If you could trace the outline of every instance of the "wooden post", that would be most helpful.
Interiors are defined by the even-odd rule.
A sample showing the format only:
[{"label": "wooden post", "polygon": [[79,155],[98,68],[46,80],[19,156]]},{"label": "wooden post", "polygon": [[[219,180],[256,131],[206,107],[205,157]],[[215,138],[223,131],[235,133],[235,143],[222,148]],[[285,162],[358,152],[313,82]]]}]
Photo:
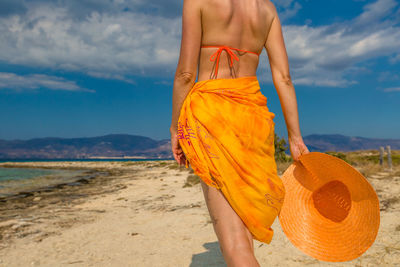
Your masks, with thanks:
[{"label": "wooden post", "polygon": [[380,146],[380,158],[379,163],[382,167],[383,166],[383,162],[384,152],[384,147]]},{"label": "wooden post", "polygon": [[392,171],[392,163],[391,152],[391,148],[388,144],[387,148],[387,152],[388,162],[389,170]]}]

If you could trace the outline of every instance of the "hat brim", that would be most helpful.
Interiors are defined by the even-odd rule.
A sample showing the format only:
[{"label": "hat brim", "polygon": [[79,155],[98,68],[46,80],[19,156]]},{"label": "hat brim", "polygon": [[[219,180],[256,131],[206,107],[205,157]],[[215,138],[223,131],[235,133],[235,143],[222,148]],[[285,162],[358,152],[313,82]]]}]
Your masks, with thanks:
[{"label": "hat brim", "polygon": [[[350,261],[358,257],[366,251],[374,242],[378,232],[380,221],[379,201],[375,190],[360,172],[344,161],[336,157],[321,152],[311,152],[300,156],[299,162],[293,162],[281,177],[285,187],[285,196],[283,205],[279,215],[279,221],[284,232],[293,245],[306,254],[320,260],[334,262]],[[334,206],[332,201],[337,201]]]}]

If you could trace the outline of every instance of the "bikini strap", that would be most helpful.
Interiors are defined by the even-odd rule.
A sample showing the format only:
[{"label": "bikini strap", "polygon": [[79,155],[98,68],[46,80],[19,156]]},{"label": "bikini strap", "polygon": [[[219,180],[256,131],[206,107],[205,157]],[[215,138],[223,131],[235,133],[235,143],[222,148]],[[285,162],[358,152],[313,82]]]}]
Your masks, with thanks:
[{"label": "bikini strap", "polygon": [[225,47],[230,49],[237,50],[243,52],[252,53],[256,55],[260,55],[262,53],[258,53],[251,51],[249,51],[245,50],[232,47],[226,46],[208,45],[204,45],[200,47],[219,47],[217,48]]},{"label": "bikini strap", "polygon": [[215,76],[217,79],[218,72],[218,68],[219,64],[220,56],[223,50],[224,50],[228,53],[230,66],[231,68],[233,65],[233,60],[235,60],[239,61],[239,59],[236,54],[231,51],[231,49],[240,51],[245,52],[252,53],[258,55],[260,54],[258,53],[244,50],[227,46],[216,46],[210,45],[208,46],[204,45],[200,47],[215,47],[219,48],[215,53],[211,55],[210,60],[211,61],[215,61],[216,59]]}]

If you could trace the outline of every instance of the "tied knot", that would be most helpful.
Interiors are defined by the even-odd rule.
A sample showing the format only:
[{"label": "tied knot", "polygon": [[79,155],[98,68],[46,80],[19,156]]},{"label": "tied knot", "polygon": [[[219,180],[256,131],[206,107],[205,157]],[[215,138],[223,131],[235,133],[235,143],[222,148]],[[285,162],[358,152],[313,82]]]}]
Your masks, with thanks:
[{"label": "tied knot", "polygon": [[234,59],[238,61],[239,61],[239,59],[235,53],[227,46],[221,46],[215,53],[211,55],[210,60],[211,61],[215,61],[216,59],[215,76],[216,78],[218,74],[218,68],[219,64],[220,56],[223,50],[224,50],[228,53],[229,59],[229,64],[231,68],[233,65],[233,61]]}]

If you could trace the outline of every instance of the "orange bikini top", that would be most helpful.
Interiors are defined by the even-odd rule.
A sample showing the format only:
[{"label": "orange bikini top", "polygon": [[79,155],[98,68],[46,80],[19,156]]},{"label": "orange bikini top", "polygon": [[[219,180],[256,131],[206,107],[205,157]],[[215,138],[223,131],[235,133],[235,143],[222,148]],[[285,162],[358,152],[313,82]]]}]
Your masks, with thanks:
[{"label": "orange bikini top", "polygon": [[216,78],[218,74],[218,68],[220,56],[223,50],[227,50],[225,51],[227,52],[229,57],[230,67],[234,66],[233,65],[233,59],[239,61],[239,59],[235,53],[231,51],[231,49],[243,52],[246,52],[255,54],[259,56],[262,53],[251,52],[253,51],[248,51],[240,49],[227,46],[223,45],[218,46],[216,45],[204,45],[200,47],[217,47],[219,48],[215,53],[211,55],[210,60],[211,61],[215,61],[216,59],[215,76]]}]

